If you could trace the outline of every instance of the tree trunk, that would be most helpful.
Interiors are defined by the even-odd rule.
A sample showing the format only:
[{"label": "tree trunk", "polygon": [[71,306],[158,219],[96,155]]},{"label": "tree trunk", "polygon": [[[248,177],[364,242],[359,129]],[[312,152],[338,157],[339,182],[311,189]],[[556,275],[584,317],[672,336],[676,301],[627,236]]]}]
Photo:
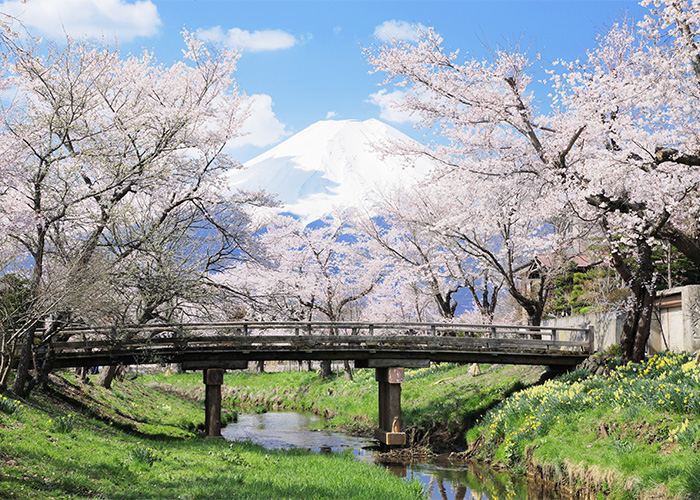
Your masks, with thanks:
[{"label": "tree trunk", "polygon": [[35,321],[26,331],[23,336],[22,347],[15,378],[12,390],[14,394],[21,398],[26,397],[26,386],[32,354],[33,342],[37,325]]},{"label": "tree trunk", "polygon": [[46,351],[41,366],[38,370],[37,377],[39,382],[42,389],[46,389],[48,387],[49,379],[49,374],[52,372],[55,359],[55,353],[52,340],[48,339],[46,347]]},{"label": "tree trunk", "polygon": [[654,272],[651,247],[643,240],[637,240],[636,245],[636,256],[633,268],[618,252],[612,252],[613,262],[616,269],[626,282],[632,294],[631,301],[631,307],[626,316],[620,341],[620,345],[622,352],[622,362],[639,362],[644,359],[647,342],[651,332],[655,294],[655,287],[653,278]]},{"label": "tree trunk", "polygon": [[107,367],[103,367],[101,371],[98,380],[96,384],[106,389],[110,389],[118,370],[118,365],[112,365]]},{"label": "tree trunk", "polygon": [[343,365],[344,363],[344,370],[345,378],[349,381],[353,381],[353,370],[348,360],[344,360]]},{"label": "tree trunk", "polygon": [[[540,326],[542,317],[542,309],[534,306],[526,307],[526,311],[528,315],[528,326]],[[541,334],[531,334],[530,338],[538,340],[542,338]]]},{"label": "tree trunk", "polygon": [[647,342],[651,332],[651,327],[653,318],[655,295],[654,290],[650,291],[644,286],[645,293],[642,298],[640,315],[637,332],[634,343],[631,360],[634,362],[640,362],[645,358]]},{"label": "tree trunk", "polygon": [[634,346],[634,340],[639,322],[639,312],[636,307],[633,306],[633,310],[627,311],[623,325],[623,328],[620,339],[620,344],[622,355],[622,362],[625,363],[631,360],[632,358]]},{"label": "tree trunk", "polygon": [[320,363],[320,376],[323,378],[327,378],[331,376],[333,374],[331,370],[331,361],[329,360],[322,360]]},{"label": "tree trunk", "polygon": [[264,373],[265,371],[265,361],[263,360],[258,360],[256,363],[255,373]]}]

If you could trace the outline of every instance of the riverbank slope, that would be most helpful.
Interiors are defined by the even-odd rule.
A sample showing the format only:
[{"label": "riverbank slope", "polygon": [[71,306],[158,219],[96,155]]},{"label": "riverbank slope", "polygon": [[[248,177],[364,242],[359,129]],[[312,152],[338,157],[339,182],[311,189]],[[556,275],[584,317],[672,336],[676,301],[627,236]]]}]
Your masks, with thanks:
[{"label": "riverbank slope", "polygon": [[515,394],[488,412],[475,428],[468,432],[469,451],[464,456],[485,460],[497,465],[525,471],[530,475],[555,481],[574,498],[601,498],[620,499],[643,498],[700,498],[700,369],[688,354],[670,353],[658,354],[644,363],[615,366],[620,362],[609,358],[604,374],[594,375],[582,369]]},{"label": "riverbank slope", "polygon": [[196,426],[203,421],[203,406],[150,388],[138,381],[115,382],[111,391],[83,384],[70,373],[52,377],[52,388],[43,392],[36,391],[28,401],[21,402],[6,396],[0,396],[0,498],[17,500],[74,499],[98,498],[119,500],[200,499],[416,499],[423,498],[422,488],[418,483],[404,481],[382,468],[360,463],[350,454],[322,455],[300,450],[269,450],[247,443],[232,443],[222,440],[197,438]]}]

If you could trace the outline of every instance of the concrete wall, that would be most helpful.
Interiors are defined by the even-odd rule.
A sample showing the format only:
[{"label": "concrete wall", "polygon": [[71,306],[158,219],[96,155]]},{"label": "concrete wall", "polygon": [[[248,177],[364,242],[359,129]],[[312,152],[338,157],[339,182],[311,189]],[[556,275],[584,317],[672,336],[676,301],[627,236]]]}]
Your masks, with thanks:
[{"label": "concrete wall", "polygon": [[[594,351],[603,350],[611,344],[619,344],[620,337],[624,320],[624,312],[599,312],[583,315],[579,315],[547,319],[542,322],[543,326],[560,327],[584,328],[593,327],[594,333]],[[568,338],[566,332],[561,332],[558,337],[563,340]]]},{"label": "concrete wall", "polygon": [[[682,297],[680,302],[668,307],[662,307],[655,311],[648,347],[650,354],[668,350],[677,351],[694,352],[700,349],[700,285],[689,285],[659,292],[659,298],[669,297],[678,294]],[[592,326],[594,330],[594,347],[596,351],[603,350],[612,344],[619,343],[625,316],[624,311],[595,313],[543,320],[543,326],[556,327],[587,327]],[[564,340],[565,331],[558,336]]]}]

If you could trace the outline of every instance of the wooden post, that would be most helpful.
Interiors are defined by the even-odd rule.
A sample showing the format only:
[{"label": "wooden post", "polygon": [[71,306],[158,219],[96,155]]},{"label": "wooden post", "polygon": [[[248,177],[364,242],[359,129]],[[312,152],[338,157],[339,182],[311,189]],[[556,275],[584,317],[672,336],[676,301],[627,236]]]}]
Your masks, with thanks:
[{"label": "wooden post", "polygon": [[223,378],[224,370],[217,368],[210,368],[203,371],[203,380],[206,386],[205,399],[205,431],[207,437],[221,437],[221,402],[222,398],[221,387],[223,383]]},{"label": "wooden post", "polygon": [[404,367],[389,367],[387,368],[376,368],[375,374],[376,379],[379,383],[378,401],[379,405],[379,426],[375,431],[375,437],[383,444],[389,446],[402,446],[406,444],[406,433],[401,431],[401,384],[404,380]]}]

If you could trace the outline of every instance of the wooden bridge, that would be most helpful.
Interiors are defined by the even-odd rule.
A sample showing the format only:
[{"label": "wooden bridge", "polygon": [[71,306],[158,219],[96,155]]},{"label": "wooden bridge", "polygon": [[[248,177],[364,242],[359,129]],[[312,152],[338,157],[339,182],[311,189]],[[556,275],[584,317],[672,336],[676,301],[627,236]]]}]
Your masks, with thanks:
[{"label": "wooden bridge", "polygon": [[221,387],[225,369],[245,369],[249,361],[270,360],[353,360],[356,367],[375,368],[379,389],[379,427],[374,435],[385,445],[404,445],[407,437],[400,429],[400,396],[404,368],[427,367],[432,362],[447,362],[546,365],[563,371],[581,362],[593,352],[593,331],[589,329],[443,323],[277,322],[238,322],[223,323],[131,325],[118,327],[71,328],[63,331],[65,342],[54,342],[51,347],[55,367],[79,367],[122,364],[181,363],[185,370],[203,370],[206,387],[206,427],[208,436],[220,436]]}]

